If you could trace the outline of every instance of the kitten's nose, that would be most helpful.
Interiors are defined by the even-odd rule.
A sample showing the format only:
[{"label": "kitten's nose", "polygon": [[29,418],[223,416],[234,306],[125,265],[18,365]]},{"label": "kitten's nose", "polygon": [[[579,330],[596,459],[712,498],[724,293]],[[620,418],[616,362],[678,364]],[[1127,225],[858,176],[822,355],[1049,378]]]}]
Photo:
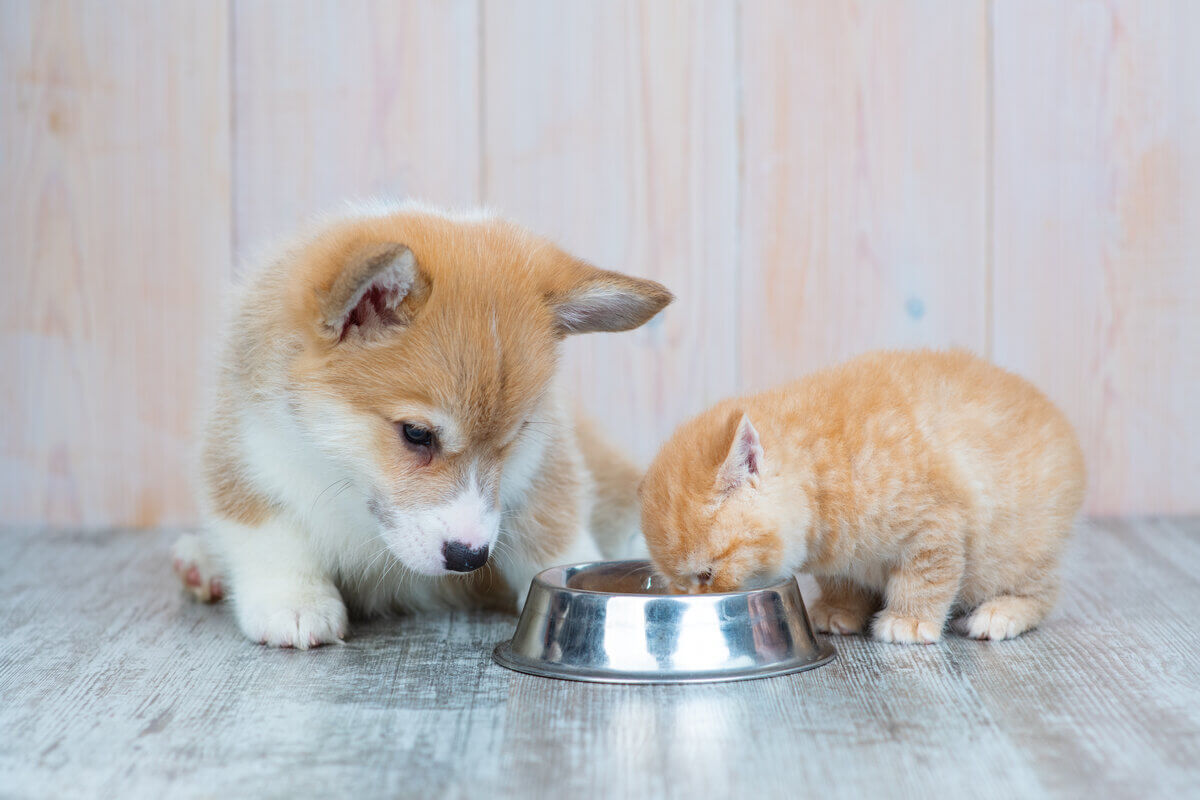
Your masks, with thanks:
[{"label": "kitten's nose", "polygon": [[489,549],[487,545],[473,549],[460,541],[449,541],[444,543],[442,550],[446,569],[457,572],[471,572],[483,566],[488,560]]}]

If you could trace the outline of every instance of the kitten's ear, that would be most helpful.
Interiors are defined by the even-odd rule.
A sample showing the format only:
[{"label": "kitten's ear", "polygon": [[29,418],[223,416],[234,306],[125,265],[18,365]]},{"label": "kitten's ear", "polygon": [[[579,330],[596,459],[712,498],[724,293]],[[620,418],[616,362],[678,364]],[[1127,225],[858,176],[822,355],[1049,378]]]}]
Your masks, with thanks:
[{"label": "kitten's ear", "polygon": [[428,283],[420,271],[413,253],[407,246],[397,243],[375,243],[358,247],[350,253],[330,287],[321,298],[319,307],[321,331],[325,338],[337,342],[352,338],[376,338],[390,329],[408,323],[415,312],[417,306],[428,293]]},{"label": "kitten's ear", "polygon": [[569,264],[559,270],[554,280],[555,286],[547,292],[547,300],[556,316],[560,333],[567,334],[603,331],[610,332],[634,329],[645,323],[675,298],[664,286],[653,281],[631,277],[617,272],[602,270],[572,258]]},{"label": "kitten's ear", "polygon": [[724,461],[718,470],[716,481],[716,489],[721,495],[728,494],[748,483],[757,483],[757,478],[763,466],[764,451],[757,431],[746,414],[742,414],[727,455]]}]

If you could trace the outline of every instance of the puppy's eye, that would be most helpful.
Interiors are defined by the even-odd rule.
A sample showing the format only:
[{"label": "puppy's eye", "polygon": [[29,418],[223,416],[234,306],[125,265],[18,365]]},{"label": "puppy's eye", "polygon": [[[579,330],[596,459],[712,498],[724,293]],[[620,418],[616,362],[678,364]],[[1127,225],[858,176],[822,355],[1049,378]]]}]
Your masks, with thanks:
[{"label": "puppy's eye", "polygon": [[410,423],[403,423],[401,426],[401,433],[406,442],[416,447],[431,448],[435,445],[436,441],[434,433],[430,430],[422,426]]}]

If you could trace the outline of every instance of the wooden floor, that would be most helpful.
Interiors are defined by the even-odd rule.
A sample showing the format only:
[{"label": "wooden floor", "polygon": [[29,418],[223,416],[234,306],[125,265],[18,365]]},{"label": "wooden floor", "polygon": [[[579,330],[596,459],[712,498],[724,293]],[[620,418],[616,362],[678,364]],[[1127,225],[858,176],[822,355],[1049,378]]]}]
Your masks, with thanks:
[{"label": "wooden floor", "polygon": [[980,643],[952,636],[936,647],[882,645],[859,638],[837,638],[839,658],[830,666],[793,676],[722,685],[639,687],[588,685],[517,675],[491,664],[489,651],[512,630],[513,618],[495,614],[454,613],[360,624],[347,644],[308,652],[269,650],[241,639],[225,606],[201,607],[184,600],[167,565],[171,532],[90,534],[10,529],[0,532],[0,795],[22,797],[149,797],[321,795],[343,797],[822,797],[1162,797],[1200,794],[1200,519],[1089,522],[1081,525],[1068,558],[1063,599],[1043,628],[1012,642]]}]

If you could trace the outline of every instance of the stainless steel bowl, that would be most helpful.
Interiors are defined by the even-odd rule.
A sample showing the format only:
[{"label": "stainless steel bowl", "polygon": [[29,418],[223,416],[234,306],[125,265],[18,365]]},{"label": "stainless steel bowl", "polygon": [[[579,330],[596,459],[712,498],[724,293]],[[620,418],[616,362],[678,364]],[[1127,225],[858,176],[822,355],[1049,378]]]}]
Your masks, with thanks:
[{"label": "stainless steel bowl", "polygon": [[815,638],[794,577],[760,589],[735,593],[692,595],[673,595],[648,560],[588,563],[547,569],[535,577],[512,640],[495,647],[494,658],[501,666],[534,675],[583,681],[614,683],[678,683],[738,680],[782,675],[824,665],[835,657],[833,646]]}]

